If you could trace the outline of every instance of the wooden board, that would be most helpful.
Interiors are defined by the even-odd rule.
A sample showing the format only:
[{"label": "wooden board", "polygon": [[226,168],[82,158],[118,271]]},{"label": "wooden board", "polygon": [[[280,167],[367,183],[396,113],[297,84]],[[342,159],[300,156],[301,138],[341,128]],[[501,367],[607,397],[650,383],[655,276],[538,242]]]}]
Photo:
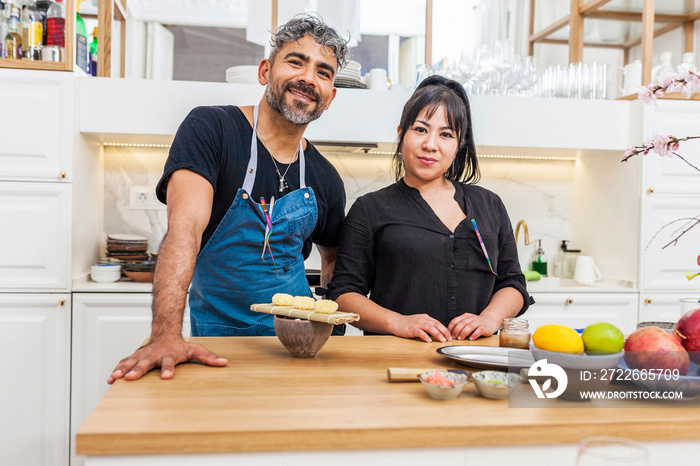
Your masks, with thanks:
[{"label": "wooden board", "polygon": [[360,315],[352,313],[336,312],[332,314],[324,314],[309,310],[296,309],[291,306],[277,306],[269,303],[267,304],[251,304],[250,309],[255,312],[260,312],[275,315],[298,318],[336,325],[355,322],[360,320]]},{"label": "wooden board", "polygon": [[[461,369],[448,359],[438,355],[435,351],[446,344],[428,343],[389,336],[342,337],[332,337],[315,358],[294,359],[275,337],[193,338],[229,361],[225,368],[212,368],[197,364],[178,365],[173,380],[161,380],[158,372],[151,372],[138,381],[117,380],[77,433],[76,452],[80,455],[118,455],[311,450],[443,447],[575,443],[590,435],[621,436],[637,440],[697,439],[700,414],[696,404],[651,402],[643,409],[631,401],[628,408],[583,409],[581,403],[551,400],[553,408],[508,408],[508,400],[490,400],[480,397],[471,383],[455,401],[439,401],[429,398],[420,383],[397,384],[386,381],[388,367]],[[479,339],[476,344],[497,345],[497,338]],[[455,341],[450,344],[470,344]]]}]

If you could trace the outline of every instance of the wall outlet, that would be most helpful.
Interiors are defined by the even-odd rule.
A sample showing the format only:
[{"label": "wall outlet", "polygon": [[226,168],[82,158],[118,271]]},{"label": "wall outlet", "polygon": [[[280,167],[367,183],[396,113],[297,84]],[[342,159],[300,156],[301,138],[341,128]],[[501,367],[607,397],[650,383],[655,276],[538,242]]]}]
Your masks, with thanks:
[{"label": "wall outlet", "polygon": [[155,187],[151,186],[130,186],[130,208],[136,210],[166,210],[166,205],[161,203],[157,198],[155,192]]}]

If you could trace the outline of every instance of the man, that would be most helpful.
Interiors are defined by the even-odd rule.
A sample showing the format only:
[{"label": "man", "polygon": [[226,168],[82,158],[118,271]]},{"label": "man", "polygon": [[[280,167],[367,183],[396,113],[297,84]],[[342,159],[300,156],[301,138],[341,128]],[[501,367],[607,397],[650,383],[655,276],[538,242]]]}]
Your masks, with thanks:
[{"label": "man", "polygon": [[195,359],[210,366],[223,366],[228,363],[200,345],[184,341],[181,336],[183,312],[189,287],[192,336],[274,335],[272,316],[249,311],[250,303],[270,302],[273,293],[311,296],[302,262],[316,242],[322,261],[322,286],[329,282],[335,262],[339,231],[344,218],[345,196],[341,178],[329,162],[302,137],[308,123],[318,118],[330,105],[335,96],[334,79],[337,70],[346,63],[347,43],[316,17],[293,18],[273,35],[271,56],[259,64],[258,81],[266,87],[265,95],[256,107],[200,107],[193,110],[179,128],[157,190],[158,197],[168,205],[168,230],[161,244],[153,289],[153,322],[149,343],[118,364],[107,382],[112,383],[118,378],[137,379],[154,367],[161,366],[161,379],[173,378],[175,364]]}]

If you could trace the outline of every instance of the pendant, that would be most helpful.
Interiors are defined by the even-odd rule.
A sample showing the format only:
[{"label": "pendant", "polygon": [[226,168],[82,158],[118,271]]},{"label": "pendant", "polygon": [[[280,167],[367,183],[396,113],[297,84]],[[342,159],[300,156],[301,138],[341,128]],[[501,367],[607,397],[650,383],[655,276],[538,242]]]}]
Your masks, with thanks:
[{"label": "pendant", "polygon": [[284,177],[280,177],[279,180],[279,192],[282,193],[286,188],[287,190],[288,186],[285,181]]}]

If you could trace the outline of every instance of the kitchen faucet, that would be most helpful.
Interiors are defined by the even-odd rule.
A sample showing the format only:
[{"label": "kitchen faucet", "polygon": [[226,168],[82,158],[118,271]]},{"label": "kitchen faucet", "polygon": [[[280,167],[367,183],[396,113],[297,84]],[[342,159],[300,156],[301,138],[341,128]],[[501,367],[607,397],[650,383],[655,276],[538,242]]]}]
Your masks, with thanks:
[{"label": "kitchen faucet", "polygon": [[523,227],[524,233],[524,242],[525,246],[530,244],[528,228],[526,223],[524,220],[520,220],[517,224],[515,231],[515,239],[516,245],[517,247],[518,235],[521,226]]}]

